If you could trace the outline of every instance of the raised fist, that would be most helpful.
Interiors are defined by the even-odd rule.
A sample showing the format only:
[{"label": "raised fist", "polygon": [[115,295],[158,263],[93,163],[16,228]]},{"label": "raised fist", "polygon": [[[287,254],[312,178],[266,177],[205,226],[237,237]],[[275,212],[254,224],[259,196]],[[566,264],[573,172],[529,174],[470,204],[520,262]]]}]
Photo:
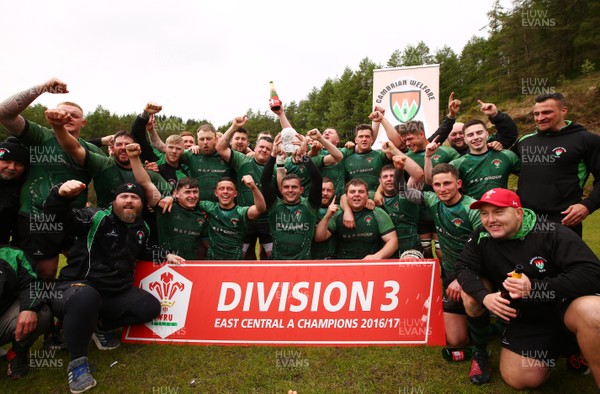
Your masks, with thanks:
[{"label": "raised fist", "polygon": [[256,186],[253,177],[250,175],[244,175],[241,179],[245,186],[251,189]]},{"label": "raised fist", "polygon": [[378,111],[374,111],[369,115],[369,119],[374,122],[381,122],[383,119],[383,115],[382,113]]},{"label": "raised fist", "polygon": [[52,78],[44,83],[41,88],[42,88],[40,93],[45,93],[45,92],[53,94],[62,94],[69,93],[68,89],[67,88],[67,84],[63,82],[57,78]]},{"label": "raised fist", "polygon": [[321,137],[322,136],[318,129],[314,128],[316,129],[312,129],[307,132],[307,137],[308,137],[315,141],[319,140]]},{"label": "raised fist", "polygon": [[74,197],[78,195],[86,188],[85,184],[77,180],[70,180],[63,183],[60,187],[58,192],[60,196],[65,197]]},{"label": "raised fist", "polygon": [[396,155],[392,157],[394,168],[398,170],[403,170],[406,160],[406,156],[404,155]]},{"label": "raised fist", "polygon": [[148,102],[146,105],[146,107],[144,109],[145,112],[151,115],[154,114],[158,113],[162,110],[162,106],[156,103],[152,102]]},{"label": "raised fist", "polygon": [[133,157],[139,157],[141,154],[141,148],[139,144],[135,143],[131,143],[131,144],[126,145],[126,150],[128,157],[132,158]]},{"label": "raised fist", "polygon": [[54,109],[50,109],[45,111],[46,118],[52,126],[63,126],[71,121],[71,115],[64,110]]}]

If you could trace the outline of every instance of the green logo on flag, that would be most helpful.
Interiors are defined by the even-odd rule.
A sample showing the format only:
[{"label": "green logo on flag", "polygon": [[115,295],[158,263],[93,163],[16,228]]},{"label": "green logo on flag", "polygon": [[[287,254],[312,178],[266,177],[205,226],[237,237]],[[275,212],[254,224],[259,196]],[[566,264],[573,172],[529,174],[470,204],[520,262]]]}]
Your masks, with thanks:
[{"label": "green logo on flag", "polygon": [[421,91],[419,90],[414,91],[392,92],[390,95],[390,107],[395,118],[400,122],[405,123],[413,119],[419,111],[421,103],[420,96],[421,98]]}]

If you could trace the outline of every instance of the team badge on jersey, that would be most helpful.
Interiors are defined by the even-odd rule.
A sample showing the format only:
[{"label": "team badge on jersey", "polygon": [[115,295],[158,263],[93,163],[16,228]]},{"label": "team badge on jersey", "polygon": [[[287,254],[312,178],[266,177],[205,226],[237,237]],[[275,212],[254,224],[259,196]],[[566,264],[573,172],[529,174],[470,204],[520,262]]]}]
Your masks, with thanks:
[{"label": "team badge on jersey", "polygon": [[230,222],[231,222],[231,224],[235,227],[237,227],[239,221],[240,220],[236,218],[232,218]]},{"label": "team badge on jersey", "polygon": [[139,230],[136,234],[138,238],[138,244],[142,244],[144,235],[145,235],[143,231]]},{"label": "team badge on jersey", "polygon": [[563,153],[566,153],[566,149],[563,147],[557,147],[552,150],[552,151],[556,157],[560,157]]},{"label": "team badge on jersey", "polygon": [[436,154],[436,155],[433,156],[432,159],[433,162],[438,162],[440,160],[441,156]]},{"label": "team badge on jersey", "polygon": [[496,167],[494,168],[499,168],[499,167],[502,163],[503,162],[499,159],[494,159],[492,162],[492,164]]},{"label": "team badge on jersey", "polygon": [[364,219],[367,224],[370,225],[370,224],[373,219],[370,215],[367,215]]},{"label": "team badge on jersey", "polygon": [[539,271],[541,273],[545,272],[546,271],[545,266],[547,260],[540,256],[536,256],[530,260],[530,265],[534,265]]},{"label": "team badge on jersey", "polygon": [[371,157],[367,157],[366,159],[369,164],[373,161],[373,158]]},{"label": "team badge on jersey", "polygon": [[463,222],[460,218],[456,218],[452,220],[452,223],[457,227],[459,227]]}]

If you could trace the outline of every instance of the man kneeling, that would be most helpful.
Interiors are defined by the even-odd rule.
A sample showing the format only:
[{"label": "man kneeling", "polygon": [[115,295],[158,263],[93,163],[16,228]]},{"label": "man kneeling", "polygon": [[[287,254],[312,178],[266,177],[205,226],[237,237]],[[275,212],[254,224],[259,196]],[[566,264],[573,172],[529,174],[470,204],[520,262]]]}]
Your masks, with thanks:
[{"label": "man kneeling", "polygon": [[[508,189],[496,188],[484,193],[480,200],[471,204],[471,209],[479,209],[482,226],[472,234],[456,264],[458,280],[463,290],[462,295],[466,311],[472,316],[480,315],[485,308],[499,317],[510,322],[503,335],[500,362],[500,372],[505,382],[516,389],[537,388],[548,379],[558,356],[572,354],[578,344],[590,367],[596,382],[600,386],[600,284],[600,261],[585,243],[572,231],[563,225],[539,221],[533,211],[522,207],[519,197]],[[512,277],[517,265],[522,265],[522,278]],[[505,290],[493,292],[492,288]]]},{"label": "man kneeling", "polygon": [[[96,382],[90,374],[87,352],[88,345],[91,337],[100,350],[114,349],[120,344],[117,338],[112,336],[111,330],[128,325],[142,324],[155,318],[160,312],[160,303],[154,296],[142,289],[133,286],[134,271],[136,259],[151,260],[153,256],[164,256],[163,251],[150,249],[147,244],[149,230],[142,218],[144,195],[140,186],[136,184],[123,184],[115,190],[115,198],[110,208],[103,210],[93,208],[71,209],[70,202],[85,189],[86,185],[76,180],[71,180],[53,187],[45,203],[44,209],[60,218],[69,233],[76,235],[75,241],[68,253],[67,265],[61,270],[57,286],[62,293],[62,297],[51,300],[50,304],[53,314],[63,320],[64,335],[70,354],[71,361],[68,367],[69,386],[72,393],[81,393],[95,386]],[[171,254],[166,256],[169,263],[180,263],[184,260]]]}]

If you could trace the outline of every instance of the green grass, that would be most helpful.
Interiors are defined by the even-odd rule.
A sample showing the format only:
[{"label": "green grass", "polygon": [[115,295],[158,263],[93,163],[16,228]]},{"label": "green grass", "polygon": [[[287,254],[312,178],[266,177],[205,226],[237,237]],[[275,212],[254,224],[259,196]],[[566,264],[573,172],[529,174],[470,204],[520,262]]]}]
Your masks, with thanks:
[{"label": "green grass", "polygon": [[[139,345],[124,344],[114,351],[100,352],[91,343],[89,355],[98,385],[92,392],[103,393],[284,393],[295,389],[299,394],[310,393],[517,393],[503,383],[498,373],[499,339],[495,336],[490,347],[493,374],[491,384],[479,388],[471,384],[467,378],[470,362],[448,363],[441,358],[440,347],[259,347]],[[63,368],[46,367],[34,369],[27,378],[17,381],[9,381],[3,373],[0,377],[0,393],[63,393],[68,391],[66,373],[68,353],[56,353],[54,363],[62,362]],[[560,360],[550,380],[539,392],[552,393],[597,393],[592,376],[576,376],[566,371],[564,360]],[[584,238],[598,256],[600,252],[600,214],[594,214],[585,221]],[[298,362],[296,367],[283,367],[283,359],[290,356],[290,351]],[[1,360],[0,369],[5,370],[6,362]],[[38,342],[33,348],[38,350],[42,343]],[[199,320],[203,316],[193,316]]]}]

